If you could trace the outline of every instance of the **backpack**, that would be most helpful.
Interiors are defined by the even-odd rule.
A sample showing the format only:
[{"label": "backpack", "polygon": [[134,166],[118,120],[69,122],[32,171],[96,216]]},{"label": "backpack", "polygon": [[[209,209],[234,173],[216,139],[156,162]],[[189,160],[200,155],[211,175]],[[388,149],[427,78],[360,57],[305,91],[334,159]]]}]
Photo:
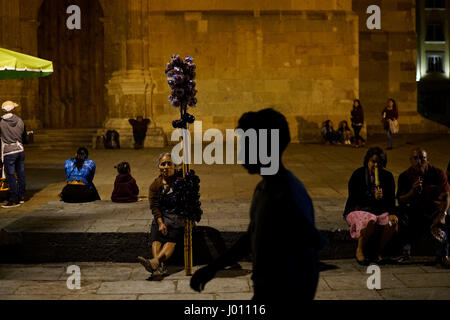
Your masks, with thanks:
[{"label": "backpack", "polygon": [[106,136],[104,142],[105,149],[120,149],[120,141],[119,139],[120,137],[118,132],[114,130],[109,130],[108,132],[107,130]]}]

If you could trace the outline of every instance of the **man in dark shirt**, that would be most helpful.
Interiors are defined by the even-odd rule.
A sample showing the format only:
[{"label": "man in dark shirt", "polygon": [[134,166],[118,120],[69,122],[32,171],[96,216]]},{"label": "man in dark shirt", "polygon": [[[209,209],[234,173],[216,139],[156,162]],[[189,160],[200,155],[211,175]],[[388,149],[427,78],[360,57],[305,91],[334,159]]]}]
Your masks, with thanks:
[{"label": "man in dark shirt", "polygon": [[[400,175],[398,181],[398,186],[397,197],[400,207],[400,213],[403,229],[401,236],[403,241],[404,259],[409,257],[411,248],[411,244],[416,242],[425,234],[430,234],[430,227],[434,228],[439,221],[445,220],[449,205],[449,194],[450,188],[448,182],[446,173],[442,170],[433,166],[429,162],[427,152],[421,148],[413,149],[410,157],[411,167]],[[440,242],[437,252],[437,260],[444,266],[448,266],[448,240]]]},{"label": "man in dark shirt", "polygon": [[133,134],[135,142],[135,149],[142,149],[143,147],[144,141],[146,137],[148,126],[151,122],[150,119],[145,119],[141,116],[138,116],[136,120],[134,119],[130,119],[129,122],[133,128]]},{"label": "man in dark shirt", "polygon": [[[207,266],[197,271],[191,279],[191,287],[195,290],[200,292],[209,281],[214,278],[217,271],[233,264],[251,253],[253,262],[254,301],[263,301],[310,300],[314,298],[319,278],[319,267],[318,252],[323,246],[325,241],[315,226],[313,204],[303,184],[290,172],[284,168],[280,160],[280,167],[276,174],[262,176],[263,180],[257,185],[252,201],[250,212],[250,224],[247,232],[224,254]],[[239,121],[239,128],[245,131],[252,129],[279,129],[279,158],[290,142],[289,128],[285,117],[272,109],[266,109],[261,111],[244,114]],[[247,152],[244,167],[250,174],[261,174],[261,169],[267,167],[259,161],[255,164],[249,164]],[[282,275],[274,271],[281,265],[284,271]],[[267,149],[272,154],[276,148],[271,144]],[[248,151],[250,144],[246,143],[244,148]],[[272,130],[268,130],[269,137]]]}]

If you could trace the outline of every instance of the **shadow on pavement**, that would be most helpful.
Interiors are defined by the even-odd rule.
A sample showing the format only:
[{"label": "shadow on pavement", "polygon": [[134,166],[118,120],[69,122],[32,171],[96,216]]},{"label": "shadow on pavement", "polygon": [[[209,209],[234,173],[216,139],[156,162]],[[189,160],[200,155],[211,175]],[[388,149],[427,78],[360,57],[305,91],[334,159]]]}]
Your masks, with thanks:
[{"label": "shadow on pavement", "polygon": [[[25,167],[26,183],[26,193],[25,198],[28,199],[32,198],[35,194],[47,187],[48,185],[56,183],[60,183],[65,181],[65,173],[63,168],[29,168]],[[8,192],[0,192],[0,201],[6,201],[8,197]]]}]

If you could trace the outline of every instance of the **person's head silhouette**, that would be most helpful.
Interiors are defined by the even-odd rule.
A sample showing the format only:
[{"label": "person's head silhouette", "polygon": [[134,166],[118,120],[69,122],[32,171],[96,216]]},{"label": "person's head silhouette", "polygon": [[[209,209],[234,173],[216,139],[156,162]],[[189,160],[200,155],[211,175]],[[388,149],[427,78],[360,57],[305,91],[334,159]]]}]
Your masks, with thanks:
[{"label": "person's head silhouette", "polygon": [[[256,131],[257,140],[256,145],[257,155],[253,158],[257,161],[250,161],[252,149],[248,140],[245,142],[245,163],[242,165],[252,174],[273,175],[277,173],[279,168],[281,156],[291,140],[289,127],[285,117],[280,113],[270,108],[255,112],[249,112],[244,114],[239,120],[237,129],[241,129],[245,132],[252,129]],[[262,161],[262,157],[271,157],[270,161]],[[261,130],[267,130],[267,134],[263,135]],[[266,146],[266,150],[261,149],[262,144]],[[275,171],[271,170],[267,170],[268,167],[275,168]],[[265,169],[270,173],[264,174]]]}]

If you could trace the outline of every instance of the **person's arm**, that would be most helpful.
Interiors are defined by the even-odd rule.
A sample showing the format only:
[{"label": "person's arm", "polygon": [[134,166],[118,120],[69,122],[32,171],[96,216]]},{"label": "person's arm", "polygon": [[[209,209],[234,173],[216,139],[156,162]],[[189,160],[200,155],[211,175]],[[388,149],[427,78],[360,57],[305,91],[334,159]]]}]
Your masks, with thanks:
[{"label": "person's arm", "polygon": [[352,175],[349,181],[348,186],[348,198],[346,204],[344,213],[344,217],[346,217],[350,212],[358,210],[362,207],[359,203],[358,205],[359,200],[361,200],[361,196],[359,191],[361,187],[362,186],[358,186],[356,170]]},{"label": "person's arm", "polygon": [[439,170],[439,177],[437,185],[441,194],[446,192],[450,192],[450,186],[448,182],[448,178],[446,173],[442,170]]},{"label": "person's arm", "polygon": [[22,144],[28,144],[28,137],[26,125],[24,123],[24,129],[22,135]]},{"label": "person's arm", "polygon": [[439,211],[436,216],[430,228],[432,234],[436,239],[441,240],[441,230],[442,226],[448,224],[448,216],[450,208],[450,192],[443,192],[436,203],[437,204],[439,205]]},{"label": "person's arm", "polygon": [[95,162],[91,160],[90,169],[87,177],[86,177],[90,185],[91,184],[93,183],[93,180],[95,176],[96,170],[96,166]]},{"label": "person's arm", "polygon": [[66,179],[69,179],[70,178],[70,174],[73,170],[71,166],[71,160],[66,160],[64,166],[65,173],[66,177]]},{"label": "person's arm", "polygon": [[404,174],[399,175],[398,184],[397,198],[400,204],[402,205],[410,203],[417,195],[417,189],[419,186],[419,181],[416,181],[411,187],[410,185],[408,177]]},{"label": "person's arm", "polygon": [[220,256],[208,265],[214,270],[217,271],[223,269],[228,266],[232,265],[249,255],[251,252],[251,247],[250,234],[248,230],[246,233],[239,238],[233,246]]},{"label": "person's arm", "polygon": [[155,180],[150,187],[149,192],[150,208],[155,220],[158,224],[160,227],[162,223],[163,224],[162,216],[161,212],[159,208],[159,194],[160,196],[159,184]]},{"label": "person's arm", "polygon": [[450,209],[450,185],[449,187],[447,176],[445,172],[441,171],[440,170],[440,175],[438,183],[439,191],[440,194],[438,200],[434,202],[438,205],[438,207],[439,213],[434,222],[433,225],[435,225],[438,223],[446,224],[446,216],[447,216]]},{"label": "person's arm", "polygon": [[228,250],[208,265],[202,268],[195,272],[191,279],[190,285],[192,289],[198,292],[202,291],[207,283],[214,278],[215,274],[220,270],[237,262],[251,252],[251,244],[250,233],[248,230],[244,235],[240,237],[238,241]]}]

